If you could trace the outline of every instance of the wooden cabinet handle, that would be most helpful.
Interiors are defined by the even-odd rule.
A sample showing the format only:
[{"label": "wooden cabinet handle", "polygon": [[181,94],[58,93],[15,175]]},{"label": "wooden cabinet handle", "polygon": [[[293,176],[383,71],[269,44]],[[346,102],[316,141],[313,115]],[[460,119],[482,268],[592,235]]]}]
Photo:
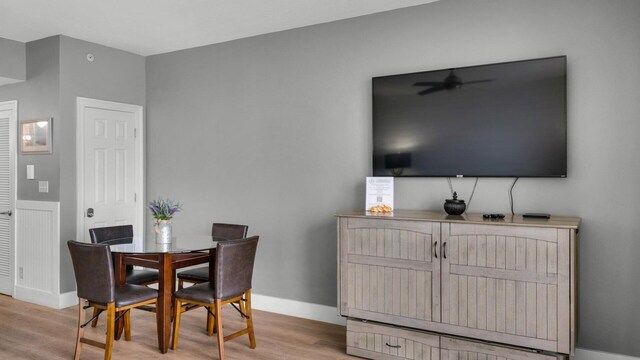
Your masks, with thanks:
[{"label": "wooden cabinet handle", "polygon": [[443,258],[446,259],[447,259],[446,252],[446,244],[448,243],[444,242],[443,245]]},{"label": "wooden cabinet handle", "polygon": [[399,345],[391,345],[388,343],[386,343],[386,347],[387,346],[391,348],[401,348],[401,346]]},{"label": "wooden cabinet handle", "polygon": [[439,242],[435,241],[434,246],[434,250],[435,258],[438,258],[437,249],[437,245],[438,243]]}]

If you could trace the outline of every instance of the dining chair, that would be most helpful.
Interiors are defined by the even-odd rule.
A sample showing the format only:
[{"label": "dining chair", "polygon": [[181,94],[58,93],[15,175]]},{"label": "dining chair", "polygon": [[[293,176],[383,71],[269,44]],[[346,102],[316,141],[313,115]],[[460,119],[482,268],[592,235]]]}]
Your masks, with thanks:
[{"label": "dining chair", "polygon": [[[224,342],[246,334],[249,336],[250,348],[254,350],[256,346],[251,308],[252,276],[258,242],[258,236],[249,237],[251,238],[218,242],[216,249],[213,268],[214,281],[201,283],[175,291],[173,334],[171,348],[177,350],[181,314],[185,311],[189,304],[193,304],[205,307],[211,316],[215,317],[219,356],[220,360],[224,360]],[[222,305],[232,304],[241,314],[246,321],[246,328],[224,337],[223,330],[223,320]],[[245,303],[241,308],[235,307],[235,302]],[[181,305],[186,302],[185,308]]]},{"label": "dining chair", "polygon": [[[247,225],[230,224],[220,223],[213,223],[211,235],[214,237],[222,238],[231,240],[236,239],[242,239],[246,237],[248,229]],[[188,270],[178,273],[178,289],[182,289],[184,286],[184,282],[196,284],[209,281],[209,266],[205,266]]]},{"label": "dining chair", "polygon": [[[232,240],[235,239],[242,239],[246,238],[248,227],[247,225],[220,223],[213,223],[211,233],[213,238],[220,238]],[[178,274],[178,289],[182,289],[184,286],[184,282],[187,282],[197,284],[209,281],[209,266],[206,266],[184,271]],[[208,314],[206,326],[208,336],[212,336],[214,332],[214,320],[212,316]],[[200,306],[193,305],[187,310],[192,310]],[[243,302],[238,302],[238,305],[242,310]]]},{"label": "dining chair", "polygon": [[[133,225],[121,225],[119,226],[115,226],[95,228],[89,229],[90,238],[92,243],[101,243],[112,240],[133,237]],[[126,265],[126,282],[131,284],[142,285],[149,285],[158,282],[158,274],[157,270],[145,269],[136,269],[131,265]]]},{"label": "dining chair", "polygon": [[[95,244],[117,239],[128,238],[133,237],[133,225],[121,225],[119,226],[115,226],[95,228],[88,229],[89,231],[91,242]],[[131,265],[126,265],[126,283],[137,285],[150,285],[158,282],[159,275],[157,270],[143,269],[136,269]],[[103,311],[98,308],[94,308],[94,314],[95,319],[90,326],[96,327],[98,320],[97,316]]]},{"label": "dining chair", "polygon": [[[75,347],[74,359],[79,360],[83,343],[105,349],[104,360],[111,360],[115,330],[115,324],[120,316],[124,316],[125,341],[131,341],[130,314],[130,309],[141,306],[156,303],[158,295],[157,291],[148,287],[132,284],[116,285],[112,256],[109,246],[105,244],[88,244],[71,240],[67,242],[71,256],[77,285],[77,295],[79,299],[77,337]],[[84,337],[84,329],[93,319],[86,321],[86,310],[90,307],[99,308],[107,311],[107,330],[105,344]],[[116,312],[122,313],[116,319]]]}]

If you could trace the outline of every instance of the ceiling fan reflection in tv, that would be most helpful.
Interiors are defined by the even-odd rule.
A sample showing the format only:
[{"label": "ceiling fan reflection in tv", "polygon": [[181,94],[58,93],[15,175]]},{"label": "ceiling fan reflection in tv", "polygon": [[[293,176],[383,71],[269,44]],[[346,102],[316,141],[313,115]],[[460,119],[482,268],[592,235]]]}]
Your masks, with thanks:
[{"label": "ceiling fan reflection in tv", "polygon": [[495,79],[488,79],[478,80],[463,82],[461,78],[454,73],[454,69],[450,69],[448,76],[442,81],[427,81],[417,82],[412,85],[417,86],[427,86],[430,87],[417,93],[419,95],[423,96],[432,93],[444,90],[449,90],[460,89],[464,85],[478,83],[491,82]]}]

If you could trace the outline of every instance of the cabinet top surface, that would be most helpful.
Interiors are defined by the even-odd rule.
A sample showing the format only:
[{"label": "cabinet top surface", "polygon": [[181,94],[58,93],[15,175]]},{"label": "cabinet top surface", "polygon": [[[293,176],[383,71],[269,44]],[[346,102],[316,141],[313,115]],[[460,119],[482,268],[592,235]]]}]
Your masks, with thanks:
[{"label": "cabinet top surface", "polygon": [[434,221],[439,222],[462,223],[497,225],[522,226],[542,227],[565,228],[578,229],[581,219],[577,217],[567,217],[553,216],[549,219],[522,218],[522,215],[505,215],[505,219],[484,219],[482,213],[466,213],[463,215],[449,215],[442,211],[406,210],[395,210],[391,213],[382,214],[378,214],[363,210],[355,211],[336,213],[336,217],[347,217],[377,219],[409,220],[418,221]]}]

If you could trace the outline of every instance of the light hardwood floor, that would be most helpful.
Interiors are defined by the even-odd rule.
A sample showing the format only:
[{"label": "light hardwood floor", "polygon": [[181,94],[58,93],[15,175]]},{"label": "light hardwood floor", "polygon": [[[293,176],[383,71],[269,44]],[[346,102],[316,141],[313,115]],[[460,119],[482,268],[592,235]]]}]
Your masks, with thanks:
[{"label": "light hardwood floor", "polygon": [[[255,310],[253,311],[257,348],[252,351],[249,347],[249,338],[245,336],[225,344],[226,356],[229,360],[242,359],[357,359],[346,355],[346,327]],[[0,359],[72,359],[77,321],[77,311],[75,306],[60,311],[15,300],[6,296],[0,296]],[[114,343],[113,359],[218,359],[216,337],[208,337],[205,332],[206,318],[203,308],[182,315],[178,350],[171,350],[165,355],[160,354],[157,345],[155,314],[137,310],[132,311],[132,342],[127,342],[123,339]],[[228,305],[223,311],[225,332],[235,332],[242,327],[241,316]],[[101,316],[97,329],[88,327],[85,336],[104,342],[105,316]],[[102,350],[84,345],[81,360],[102,359]]]}]

